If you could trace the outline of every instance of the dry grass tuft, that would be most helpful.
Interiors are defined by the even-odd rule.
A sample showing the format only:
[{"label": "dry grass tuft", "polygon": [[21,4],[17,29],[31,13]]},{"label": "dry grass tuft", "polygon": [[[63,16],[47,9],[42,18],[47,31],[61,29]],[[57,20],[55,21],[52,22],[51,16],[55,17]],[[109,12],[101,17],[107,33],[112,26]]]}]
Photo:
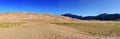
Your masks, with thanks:
[{"label": "dry grass tuft", "polygon": [[25,22],[0,22],[0,28],[6,28],[19,26],[23,25]]}]

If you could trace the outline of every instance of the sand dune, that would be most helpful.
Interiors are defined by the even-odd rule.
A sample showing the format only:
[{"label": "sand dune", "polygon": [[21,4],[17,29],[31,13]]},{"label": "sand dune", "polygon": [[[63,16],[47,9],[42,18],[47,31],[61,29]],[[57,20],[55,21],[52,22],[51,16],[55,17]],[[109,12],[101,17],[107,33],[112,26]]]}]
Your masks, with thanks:
[{"label": "sand dune", "polygon": [[79,31],[76,30],[71,28],[60,26],[52,24],[49,23],[52,22],[61,22],[59,21],[63,22],[68,21],[72,21],[70,19],[72,18],[69,18],[65,17],[67,18],[60,16],[55,16],[48,14],[40,14],[26,13],[11,12],[9,13],[4,13],[0,15],[0,21],[5,22],[19,22],[17,21],[21,22],[19,21],[23,22],[22,21],[28,22],[27,23],[23,25],[18,27],[6,28],[0,28],[0,39],[78,39],[83,38],[84,35],[79,35]]},{"label": "sand dune", "polygon": [[75,23],[83,22],[83,20],[79,20],[66,17],[54,15],[46,14],[42,14],[28,13],[15,12],[11,12],[9,13],[4,13],[0,14],[0,21],[3,22],[26,22],[26,23],[20,26],[12,27],[8,28],[10,27],[6,28],[0,28],[0,39],[93,39],[93,37],[91,36],[89,36],[82,32],[76,29],[75,29],[68,27],[58,25],[52,24],[50,23],[59,22],[64,22],[62,23],[66,22],[70,23],[71,21],[72,23],[77,22]]}]

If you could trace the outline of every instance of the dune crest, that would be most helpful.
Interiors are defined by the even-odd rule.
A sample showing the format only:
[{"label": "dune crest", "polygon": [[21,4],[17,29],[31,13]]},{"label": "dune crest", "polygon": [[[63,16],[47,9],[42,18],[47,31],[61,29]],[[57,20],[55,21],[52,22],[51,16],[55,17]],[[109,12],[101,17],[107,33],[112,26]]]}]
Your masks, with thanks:
[{"label": "dune crest", "polygon": [[19,20],[29,20],[27,19],[32,20],[41,20],[51,22],[60,22],[58,21],[63,22],[72,22],[76,21],[77,22],[79,20],[71,18],[58,15],[45,14],[41,13],[37,13],[23,12],[8,12],[6,13],[1,13],[0,16],[0,21],[10,21],[14,20],[12,21]]}]

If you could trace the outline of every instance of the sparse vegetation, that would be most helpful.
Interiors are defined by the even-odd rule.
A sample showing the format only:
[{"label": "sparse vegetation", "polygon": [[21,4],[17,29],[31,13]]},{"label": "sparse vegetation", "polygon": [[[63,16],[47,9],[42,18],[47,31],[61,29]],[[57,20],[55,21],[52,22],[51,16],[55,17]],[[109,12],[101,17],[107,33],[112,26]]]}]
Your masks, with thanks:
[{"label": "sparse vegetation", "polygon": [[19,26],[25,23],[26,22],[0,22],[0,28],[4,28],[13,27]]},{"label": "sparse vegetation", "polygon": [[72,27],[76,29],[79,29],[81,31],[86,32],[90,35],[97,36],[106,36],[108,37],[113,36],[111,37],[115,36],[114,37],[118,36],[116,37],[120,36],[120,23],[52,23],[54,24],[67,26]]}]

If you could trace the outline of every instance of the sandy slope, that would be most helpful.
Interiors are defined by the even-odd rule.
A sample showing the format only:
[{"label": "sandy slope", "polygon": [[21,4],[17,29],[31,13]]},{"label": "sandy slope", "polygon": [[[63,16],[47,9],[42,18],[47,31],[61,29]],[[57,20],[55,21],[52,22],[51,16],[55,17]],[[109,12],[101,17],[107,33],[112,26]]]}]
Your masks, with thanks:
[{"label": "sandy slope", "polygon": [[0,39],[78,39],[83,38],[81,39],[86,38],[86,36],[81,34],[80,33],[80,32],[74,29],[66,27],[56,25],[52,24],[47,24],[39,22],[30,22],[28,23],[23,26],[11,28],[0,28]]}]

